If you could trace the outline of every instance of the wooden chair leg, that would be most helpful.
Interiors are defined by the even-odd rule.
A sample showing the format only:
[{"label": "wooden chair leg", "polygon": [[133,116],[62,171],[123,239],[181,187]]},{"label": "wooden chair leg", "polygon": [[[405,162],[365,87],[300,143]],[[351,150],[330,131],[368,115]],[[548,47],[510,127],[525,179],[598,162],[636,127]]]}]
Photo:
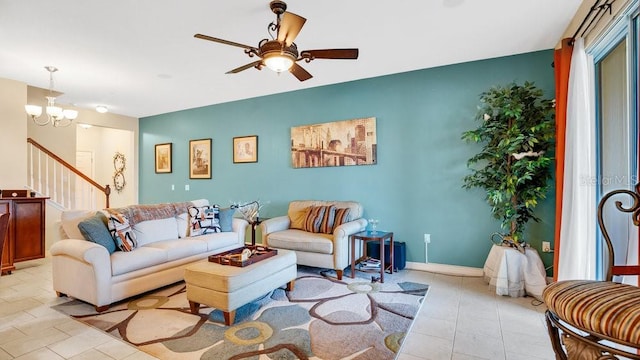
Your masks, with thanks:
[{"label": "wooden chair leg", "polygon": [[199,303],[195,302],[189,300],[190,312],[193,314],[197,314],[199,313],[199,309],[200,305]]},{"label": "wooden chair leg", "polygon": [[110,305],[104,305],[102,306],[95,306],[95,310],[98,312],[103,312],[109,309]]},{"label": "wooden chair leg", "polygon": [[337,279],[340,280],[342,280],[343,274],[343,270],[335,270],[337,275]]},{"label": "wooden chair leg", "polygon": [[295,281],[296,280],[293,280],[291,281],[286,284],[286,289],[284,290],[288,291],[292,291],[294,287]]},{"label": "wooden chair leg", "polygon": [[233,310],[228,312],[224,311],[223,313],[225,322],[225,325],[230,326],[234,323],[236,312],[236,310]]}]

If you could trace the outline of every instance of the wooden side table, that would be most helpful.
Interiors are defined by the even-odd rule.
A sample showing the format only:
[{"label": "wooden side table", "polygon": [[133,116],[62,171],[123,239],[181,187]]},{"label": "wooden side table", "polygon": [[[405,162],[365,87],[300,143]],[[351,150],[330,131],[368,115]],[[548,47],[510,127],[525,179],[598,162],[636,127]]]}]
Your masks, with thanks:
[{"label": "wooden side table", "polygon": [[[379,241],[380,245],[380,259],[381,264],[380,269],[380,281],[384,283],[384,275],[386,268],[389,268],[389,273],[391,274],[394,268],[393,237],[393,232],[377,231],[364,231],[350,235],[351,245],[351,278],[355,278],[356,263],[367,258],[367,248],[366,243],[369,241]],[[355,260],[355,240],[362,240],[363,256],[359,259]],[[389,238],[390,253],[389,266],[385,268],[385,240]]]}]

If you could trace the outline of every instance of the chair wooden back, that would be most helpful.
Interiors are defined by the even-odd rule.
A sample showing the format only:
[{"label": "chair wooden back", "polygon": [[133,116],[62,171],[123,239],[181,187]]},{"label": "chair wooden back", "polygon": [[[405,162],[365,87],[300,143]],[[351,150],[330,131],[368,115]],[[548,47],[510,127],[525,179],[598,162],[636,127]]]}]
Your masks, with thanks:
[{"label": "chair wooden back", "polygon": [[[8,213],[4,213],[0,214],[0,267],[1,269],[2,261],[3,251],[5,243],[7,236],[9,224],[9,220],[10,214]],[[1,272],[0,270],[0,274],[1,276]]]},{"label": "chair wooden back", "polygon": [[[607,268],[606,281],[612,281],[613,275],[640,275],[640,265],[615,265],[614,260],[614,248],[608,231],[605,225],[604,212],[605,203],[615,195],[627,195],[631,197],[631,203],[629,207],[625,207],[620,200],[615,201],[615,207],[620,211],[626,213],[631,213],[633,223],[636,227],[640,226],[640,183],[635,185],[635,191],[628,190],[624,189],[612,191],[603,196],[598,205],[597,215],[598,223],[607,247],[608,254],[607,261],[608,259]],[[636,237],[640,236],[637,228],[636,230]]]}]

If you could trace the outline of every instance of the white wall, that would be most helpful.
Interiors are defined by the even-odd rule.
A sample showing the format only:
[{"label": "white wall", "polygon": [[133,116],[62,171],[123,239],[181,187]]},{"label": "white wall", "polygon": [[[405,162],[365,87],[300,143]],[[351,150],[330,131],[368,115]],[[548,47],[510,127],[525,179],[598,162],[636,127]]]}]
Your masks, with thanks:
[{"label": "white wall", "polygon": [[[88,129],[78,128],[77,145],[77,151],[87,151],[93,153],[96,166],[94,180],[103,185],[109,184],[112,190],[110,198],[110,207],[121,207],[137,203],[137,173],[135,167],[136,152],[134,146],[134,132],[129,130],[114,129],[95,126]],[[120,192],[116,191],[113,181],[113,177],[115,173],[115,168],[113,164],[113,158],[116,152],[124,153],[126,160],[126,166],[124,171],[124,175],[126,182],[124,189]]]},{"label": "white wall", "polygon": [[4,79],[0,79],[0,151],[3,153],[0,157],[0,189],[23,189],[26,184],[27,174],[27,163],[26,144],[27,130],[26,126],[27,116],[24,110],[24,106],[27,98],[27,88],[26,84],[16,81]]}]

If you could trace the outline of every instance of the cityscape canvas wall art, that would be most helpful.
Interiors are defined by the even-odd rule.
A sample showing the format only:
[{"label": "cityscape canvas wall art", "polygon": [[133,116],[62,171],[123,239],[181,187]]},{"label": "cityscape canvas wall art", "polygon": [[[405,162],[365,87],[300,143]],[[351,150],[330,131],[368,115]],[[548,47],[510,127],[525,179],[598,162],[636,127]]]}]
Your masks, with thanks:
[{"label": "cityscape canvas wall art", "polygon": [[368,165],[377,164],[377,158],[376,117],[371,117],[316,124],[291,127],[291,145],[292,167],[297,168],[303,168],[337,166]]}]

